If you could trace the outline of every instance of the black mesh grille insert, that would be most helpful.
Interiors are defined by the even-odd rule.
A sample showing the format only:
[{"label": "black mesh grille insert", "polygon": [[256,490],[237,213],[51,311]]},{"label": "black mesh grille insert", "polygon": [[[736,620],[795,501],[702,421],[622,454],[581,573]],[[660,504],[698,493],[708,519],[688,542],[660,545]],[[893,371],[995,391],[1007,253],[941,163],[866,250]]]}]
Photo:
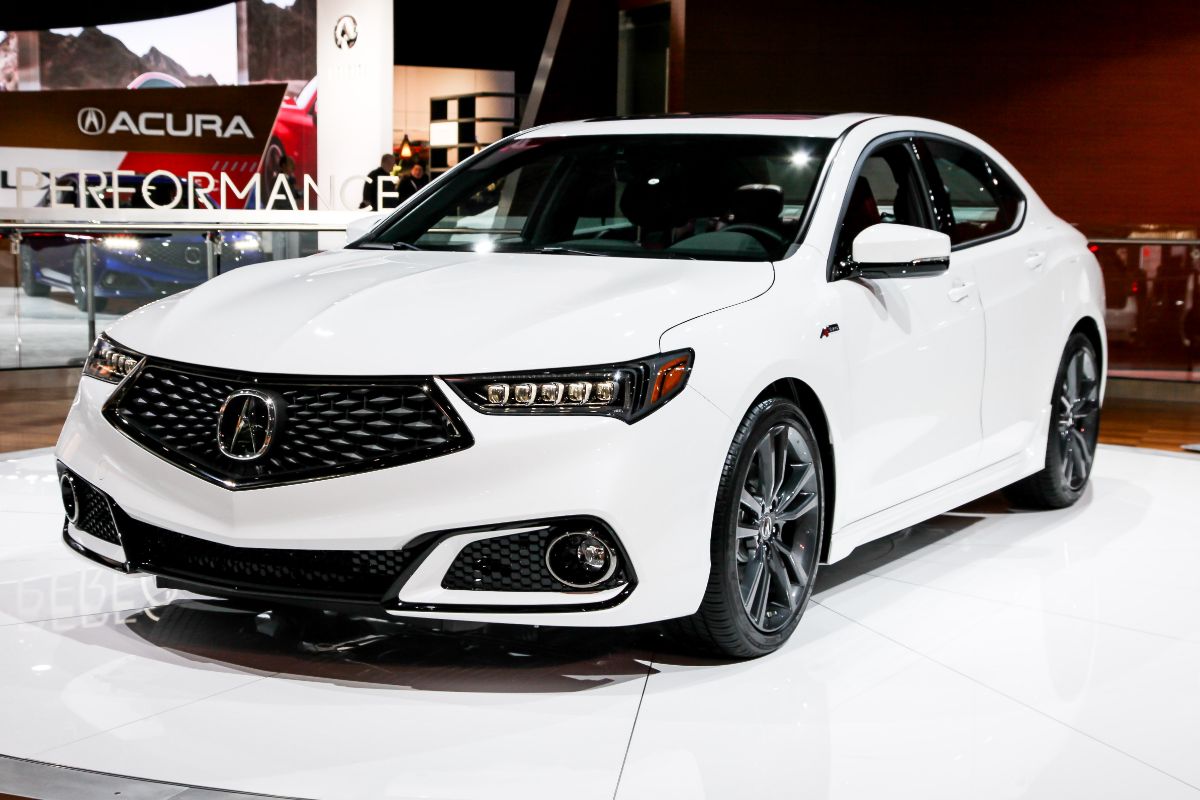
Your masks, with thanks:
[{"label": "black mesh grille insert", "polygon": [[562,532],[552,527],[541,530],[494,537],[475,541],[463,547],[443,578],[442,587],[446,589],[470,590],[552,592],[600,591],[624,584],[627,580],[623,557],[612,576],[601,585],[584,590],[568,586],[553,578],[546,567],[545,555],[547,545]]},{"label": "black mesh grille insert", "polygon": [[75,528],[114,545],[121,545],[121,540],[109,506],[109,501],[102,493],[83,480],[74,478],[75,494],[79,510]]},{"label": "black mesh grille insert", "polygon": [[379,602],[416,554],[414,550],[320,550],[235,547],[172,532],[124,517],[126,555],[137,569],[156,575],[201,583],[234,590],[259,592],[274,595]]},{"label": "black mesh grille insert", "polygon": [[[473,444],[469,433],[430,379],[334,379],[238,374],[150,362],[122,388],[105,413],[109,420],[163,457],[213,481],[235,488],[292,482],[373,469],[430,458],[463,449]],[[286,406],[269,452],[250,462],[226,457],[218,448],[216,432],[221,406],[233,391],[244,388],[266,389],[283,398]]]}]

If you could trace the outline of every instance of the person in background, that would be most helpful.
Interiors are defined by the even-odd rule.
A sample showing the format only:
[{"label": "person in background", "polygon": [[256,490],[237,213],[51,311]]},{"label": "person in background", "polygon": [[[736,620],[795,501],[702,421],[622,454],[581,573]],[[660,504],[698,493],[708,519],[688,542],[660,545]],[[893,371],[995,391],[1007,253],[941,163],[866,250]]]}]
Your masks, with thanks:
[{"label": "person in background", "polygon": [[[295,160],[285,154],[280,156],[277,168],[277,175],[282,176],[291,193],[291,197],[295,198],[298,208],[301,204],[294,173],[295,169]],[[286,197],[276,196],[271,203],[270,210],[295,210]]]},{"label": "person in background", "polygon": [[398,189],[399,195],[399,202],[403,203],[429,183],[430,179],[426,173],[423,164],[418,162],[413,164],[408,175],[401,179]]},{"label": "person in background", "polygon": [[394,183],[392,179],[392,172],[396,160],[394,154],[388,152],[381,157],[379,166],[368,173],[363,189],[362,201],[360,205],[361,209],[381,210],[381,208],[392,208],[399,204],[395,197],[384,197],[382,207],[379,203],[379,190],[376,185],[381,178],[385,179],[383,190],[389,190]]},{"label": "person in background", "polygon": [[1193,250],[1185,282],[1180,321],[1180,337],[1186,352],[1188,377],[1200,362],[1200,255]]}]

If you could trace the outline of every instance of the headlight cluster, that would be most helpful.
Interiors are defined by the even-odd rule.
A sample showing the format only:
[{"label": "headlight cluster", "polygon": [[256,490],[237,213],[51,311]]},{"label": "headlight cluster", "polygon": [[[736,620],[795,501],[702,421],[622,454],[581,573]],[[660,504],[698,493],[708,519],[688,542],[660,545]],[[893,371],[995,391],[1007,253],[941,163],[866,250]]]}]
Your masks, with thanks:
[{"label": "headlight cluster", "polygon": [[695,357],[691,349],[641,359],[630,363],[524,373],[451,377],[444,379],[462,398],[480,412],[490,414],[586,414],[612,416],[631,423],[647,415],[677,395],[685,386]]},{"label": "headlight cluster", "polygon": [[119,383],[135,369],[143,358],[140,354],[119,346],[102,334],[96,340],[84,365],[83,374],[109,383]]},{"label": "headlight cluster", "polygon": [[101,244],[107,249],[119,252],[137,252],[141,247],[141,240],[135,236],[118,234],[107,236],[101,239]]}]

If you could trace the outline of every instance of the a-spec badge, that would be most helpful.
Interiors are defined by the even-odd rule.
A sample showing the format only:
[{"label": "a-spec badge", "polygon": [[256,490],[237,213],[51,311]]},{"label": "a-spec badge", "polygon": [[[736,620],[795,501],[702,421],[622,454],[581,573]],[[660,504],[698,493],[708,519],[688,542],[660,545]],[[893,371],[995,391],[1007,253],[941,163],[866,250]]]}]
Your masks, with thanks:
[{"label": "a-spec badge", "polygon": [[828,338],[831,333],[838,332],[840,329],[838,323],[833,323],[824,327],[821,331],[819,338]]}]

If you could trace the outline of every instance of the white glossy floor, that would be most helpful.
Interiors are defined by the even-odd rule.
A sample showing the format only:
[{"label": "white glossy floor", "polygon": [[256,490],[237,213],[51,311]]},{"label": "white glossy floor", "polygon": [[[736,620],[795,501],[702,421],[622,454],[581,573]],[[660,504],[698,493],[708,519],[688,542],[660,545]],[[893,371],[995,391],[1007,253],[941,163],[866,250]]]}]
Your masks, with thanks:
[{"label": "white glossy floor", "polygon": [[994,497],[867,548],[823,573],[819,593],[791,644],[774,656],[742,664],[699,662],[675,652],[650,630],[587,634],[515,629],[450,632],[385,629],[359,621],[266,615],[178,597],[82,563],[60,544],[60,516],[49,454],[0,458],[0,754],[189,785],[308,798],[741,798],[775,796],[818,798],[1200,798],[1200,458],[1102,447],[1091,490],[1075,509],[1016,515]]}]

